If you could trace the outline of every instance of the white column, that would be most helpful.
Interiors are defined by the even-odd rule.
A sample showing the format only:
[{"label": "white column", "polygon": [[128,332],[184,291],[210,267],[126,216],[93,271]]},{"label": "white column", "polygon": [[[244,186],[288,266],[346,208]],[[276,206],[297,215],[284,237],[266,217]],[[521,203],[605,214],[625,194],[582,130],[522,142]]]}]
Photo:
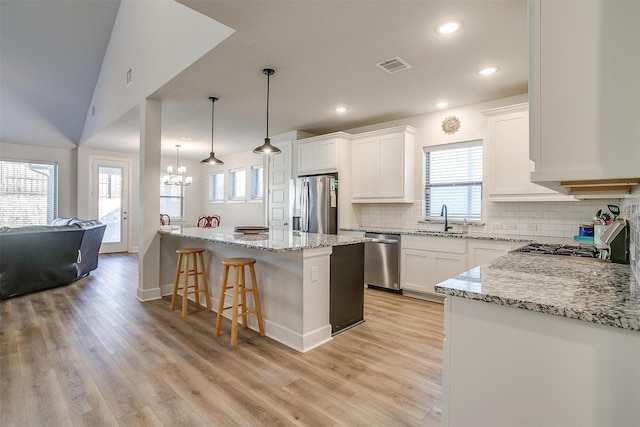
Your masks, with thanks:
[{"label": "white column", "polygon": [[160,281],[160,237],[157,231],[159,223],[160,197],[159,179],[161,160],[161,137],[162,105],[161,101],[147,98],[140,106],[140,206],[139,241],[139,280],[137,294],[139,300],[144,301],[161,298]]}]

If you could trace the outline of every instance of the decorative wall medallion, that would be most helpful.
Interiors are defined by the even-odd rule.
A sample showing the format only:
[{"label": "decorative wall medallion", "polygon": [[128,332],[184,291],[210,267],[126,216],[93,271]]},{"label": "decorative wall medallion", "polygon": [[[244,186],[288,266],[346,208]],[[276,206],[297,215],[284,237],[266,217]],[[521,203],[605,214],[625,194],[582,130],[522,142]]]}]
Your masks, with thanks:
[{"label": "decorative wall medallion", "polygon": [[461,125],[461,123],[459,119],[455,116],[447,116],[443,121],[441,126],[444,133],[450,135],[455,133],[460,129]]}]

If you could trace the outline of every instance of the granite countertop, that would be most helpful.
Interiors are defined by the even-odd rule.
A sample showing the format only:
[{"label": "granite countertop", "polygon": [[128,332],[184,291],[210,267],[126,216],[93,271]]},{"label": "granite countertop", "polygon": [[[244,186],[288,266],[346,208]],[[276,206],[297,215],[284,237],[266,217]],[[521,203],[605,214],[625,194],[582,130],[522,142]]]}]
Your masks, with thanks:
[{"label": "granite countertop", "polygon": [[347,236],[307,233],[280,228],[273,228],[266,233],[256,234],[244,234],[235,232],[233,227],[202,228],[177,226],[165,226],[158,231],[163,235],[183,237],[229,245],[273,252],[296,251],[300,250],[363,243],[371,239]]},{"label": "granite countertop", "polygon": [[423,229],[417,229],[380,228],[363,227],[359,228],[341,228],[341,230],[350,231],[366,232],[384,234],[395,234],[421,236],[442,237],[458,239],[490,240],[493,241],[520,242],[524,244],[532,242],[556,243],[569,244],[578,244],[574,240],[569,238],[530,236],[502,234],[486,233],[470,231],[468,232],[445,232],[437,230]]},{"label": "granite countertop", "polygon": [[511,252],[498,258],[489,264],[477,267],[436,285],[435,290],[439,293],[523,309],[636,331],[640,331],[640,286],[634,277],[629,265],[617,264],[604,261],[571,257]]}]

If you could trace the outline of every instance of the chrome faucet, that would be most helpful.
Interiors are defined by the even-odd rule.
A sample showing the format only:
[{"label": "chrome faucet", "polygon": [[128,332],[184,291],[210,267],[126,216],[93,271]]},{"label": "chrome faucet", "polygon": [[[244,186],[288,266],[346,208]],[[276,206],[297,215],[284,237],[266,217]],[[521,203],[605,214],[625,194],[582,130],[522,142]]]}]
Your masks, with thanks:
[{"label": "chrome faucet", "polygon": [[446,204],[443,204],[441,210],[441,216],[444,216],[445,221],[444,222],[444,232],[446,232],[454,227],[448,225],[448,210]]}]

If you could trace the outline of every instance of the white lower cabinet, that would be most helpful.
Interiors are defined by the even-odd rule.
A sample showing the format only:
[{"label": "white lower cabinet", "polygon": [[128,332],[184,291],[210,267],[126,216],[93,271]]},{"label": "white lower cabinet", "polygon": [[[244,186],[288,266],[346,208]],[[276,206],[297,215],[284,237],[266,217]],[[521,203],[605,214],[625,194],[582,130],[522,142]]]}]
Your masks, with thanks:
[{"label": "white lower cabinet", "polygon": [[478,240],[475,241],[469,240],[467,249],[468,259],[468,269],[470,269],[485,264],[489,263],[500,256],[504,255],[510,251],[524,245],[526,242],[515,243],[486,241]]},{"label": "white lower cabinet", "polygon": [[435,292],[435,285],[475,267],[489,263],[508,252],[526,244],[525,242],[494,241],[440,237],[404,235],[401,239],[401,287],[405,295],[422,298],[434,301],[442,302],[444,295]]},{"label": "white lower cabinet", "polygon": [[409,296],[420,296],[430,299],[441,301],[443,296],[434,292],[434,286],[438,283],[449,278],[466,271],[466,242],[460,239],[414,236],[402,236],[401,243],[401,286],[405,294]]}]

